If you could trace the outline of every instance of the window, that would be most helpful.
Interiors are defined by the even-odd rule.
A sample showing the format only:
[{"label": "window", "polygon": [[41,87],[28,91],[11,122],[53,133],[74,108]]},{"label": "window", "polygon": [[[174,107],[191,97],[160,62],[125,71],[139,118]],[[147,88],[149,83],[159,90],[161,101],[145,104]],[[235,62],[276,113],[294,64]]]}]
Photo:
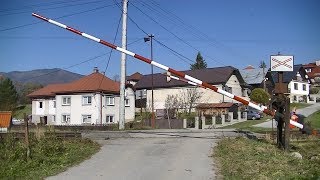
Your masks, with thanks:
[{"label": "window", "polygon": [[71,97],[69,96],[67,97],[62,97],[62,105],[71,105]]},{"label": "window", "polygon": [[106,105],[115,105],[115,101],[114,97],[110,96],[109,96],[107,97],[106,98]]},{"label": "window", "polygon": [[82,115],[82,123],[89,124],[91,124],[91,115]]},{"label": "window", "polygon": [[85,105],[91,105],[92,101],[92,97],[90,96],[83,96],[82,99],[82,104]]},{"label": "window", "polygon": [[52,118],[52,122],[55,122],[56,120],[55,115],[53,115]]},{"label": "window", "polygon": [[294,83],[294,90],[298,90],[298,83]]},{"label": "window", "polygon": [[303,84],[303,91],[306,91],[306,84]]},{"label": "window", "polygon": [[295,94],[293,97],[293,101],[297,101],[297,96]]},{"label": "window", "polygon": [[313,69],[309,68],[307,69],[306,70],[307,74],[308,73],[312,72],[312,70]]},{"label": "window", "polygon": [[110,115],[107,115],[106,118],[106,122],[109,123],[113,123],[114,121],[114,116]]},{"label": "window", "polygon": [[56,101],[53,101],[53,108],[56,108]]},{"label": "window", "polygon": [[125,106],[129,107],[130,105],[130,100],[129,99],[125,99]]},{"label": "window", "polygon": [[39,102],[39,108],[43,108],[43,102]]},{"label": "window", "polygon": [[66,115],[62,115],[62,123],[70,123],[70,115],[64,114]]}]

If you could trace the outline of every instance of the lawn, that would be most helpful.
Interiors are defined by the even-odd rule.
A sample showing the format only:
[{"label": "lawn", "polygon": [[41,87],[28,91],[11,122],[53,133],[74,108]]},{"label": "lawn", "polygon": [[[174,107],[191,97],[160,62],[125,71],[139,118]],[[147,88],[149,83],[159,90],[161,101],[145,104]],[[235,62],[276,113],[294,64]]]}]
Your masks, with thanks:
[{"label": "lawn", "polygon": [[318,111],[314,113],[307,117],[305,120],[306,123],[310,122],[312,128],[320,129],[320,111]]},{"label": "lawn", "polygon": [[74,139],[64,140],[55,138],[54,136],[44,137],[38,140],[34,137],[30,138],[31,152],[30,160],[26,158],[25,147],[23,142],[16,139],[12,136],[10,136],[0,141],[0,179],[5,179],[9,178],[14,179],[43,179],[49,176],[54,175],[66,170],[69,167],[79,163],[96,153],[101,148],[98,144],[89,140],[79,139]]},{"label": "lawn", "polygon": [[[234,139],[224,139],[220,141],[214,149],[213,156],[217,161],[219,172],[225,179],[316,179],[320,178],[320,140],[314,141],[298,143],[292,143],[294,151],[300,152],[304,158],[301,160],[290,156],[290,154],[279,149],[274,145],[267,142],[263,142],[244,138],[236,138]],[[316,155],[316,158],[310,159]]]},{"label": "lawn", "polygon": [[244,130],[253,132],[262,133],[266,132],[267,131],[269,132],[273,129],[271,128],[253,127],[253,125],[259,124],[264,122],[269,121],[267,120],[272,118],[268,116],[266,116],[259,120],[249,120],[245,121],[230,125],[222,127],[220,128],[225,129],[231,129]]},{"label": "lawn", "polygon": [[298,109],[304,108],[312,105],[313,104],[301,103],[291,103],[290,106],[291,111],[293,107],[296,107]]}]

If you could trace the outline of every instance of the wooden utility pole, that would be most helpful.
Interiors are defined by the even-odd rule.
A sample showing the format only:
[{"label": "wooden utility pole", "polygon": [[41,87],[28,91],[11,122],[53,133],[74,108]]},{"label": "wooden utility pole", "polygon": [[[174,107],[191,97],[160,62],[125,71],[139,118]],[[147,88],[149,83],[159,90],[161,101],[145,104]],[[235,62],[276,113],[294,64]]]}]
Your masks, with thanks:
[{"label": "wooden utility pole", "polygon": [[[278,74],[278,83],[275,84],[275,88],[276,100],[273,104],[273,105],[277,111],[275,117],[278,123],[277,128],[277,144],[279,148],[282,148],[289,151],[290,130],[289,126],[290,122],[290,100],[288,96],[287,97],[288,91],[288,84],[284,82],[284,71],[293,71],[293,56],[282,56],[279,54],[275,56],[271,56],[271,71],[276,71]],[[284,136],[283,133],[283,126],[285,125],[284,132]]]},{"label": "wooden utility pole", "polygon": [[27,160],[29,160],[30,156],[30,151],[29,140],[29,136],[28,121],[28,116],[27,118],[26,113],[24,113],[24,117],[25,131],[25,140],[26,152]]}]

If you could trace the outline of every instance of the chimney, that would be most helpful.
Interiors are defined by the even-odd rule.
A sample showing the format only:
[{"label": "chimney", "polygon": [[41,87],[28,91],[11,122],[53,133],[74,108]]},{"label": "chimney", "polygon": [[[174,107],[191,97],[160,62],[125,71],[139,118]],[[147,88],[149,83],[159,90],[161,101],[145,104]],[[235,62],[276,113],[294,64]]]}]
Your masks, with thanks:
[{"label": "chimney", "polygon": [[94,73],[99,73],[99,71],[97,67],[94,67],[93,72]]},{"label": "chimney", "polygon": [[302,81],[302,78],[299,72],[297,72],[296,77],[297,81]]},{"label": "chimney", "polygon": [[320,66],[320,60],[317,60],[316,63],[317,66]]}]

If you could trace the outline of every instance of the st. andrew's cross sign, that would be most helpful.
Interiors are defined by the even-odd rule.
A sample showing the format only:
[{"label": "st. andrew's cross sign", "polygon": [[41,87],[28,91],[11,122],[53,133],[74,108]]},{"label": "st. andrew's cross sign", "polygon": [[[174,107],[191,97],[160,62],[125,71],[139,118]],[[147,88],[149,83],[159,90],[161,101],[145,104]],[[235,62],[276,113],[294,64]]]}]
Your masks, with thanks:
[{"label": "st. andrew's cross sign", "polygon": [[293,71],[294,60],[293,56],[292,56],[275,55],[270,57],[270,63],[271,71],[279,72],[288,71]]}]

